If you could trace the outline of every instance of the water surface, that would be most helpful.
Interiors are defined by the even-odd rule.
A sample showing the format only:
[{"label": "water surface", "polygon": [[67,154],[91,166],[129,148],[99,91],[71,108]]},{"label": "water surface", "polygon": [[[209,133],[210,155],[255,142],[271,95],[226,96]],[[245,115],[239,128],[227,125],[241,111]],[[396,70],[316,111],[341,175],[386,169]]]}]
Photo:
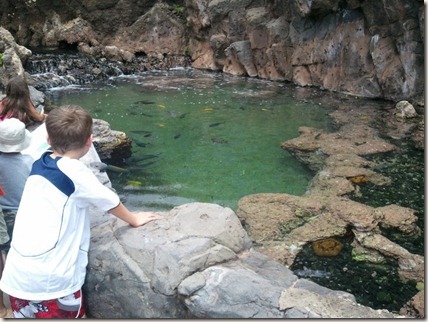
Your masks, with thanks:
[{"label": "water surface", "polygon": [[127,206],[132,209],[138,208],[158,210],[168,210],[177,205],[194,201],[216,203],[236,210],[237,201],[243,196],[256,193],[286,193],[296,195],[303,195],[313,174],[280,146],[283,141],[299,136],[298,127],[307,126],[329,130],[330,122],[325,109],[319,105],[295,98],[292,90],[280,83],[187,69],[164,72],[153,72],[138,76],[114,78],[103,84],[49,91],[55,105],[77,104],[90,111],[94,118],[102,119],[110,123],[112,129],[125,132],[133,141],[133,155],[121,166],[126,172],[109,171],[114,188],[125,198]]}]

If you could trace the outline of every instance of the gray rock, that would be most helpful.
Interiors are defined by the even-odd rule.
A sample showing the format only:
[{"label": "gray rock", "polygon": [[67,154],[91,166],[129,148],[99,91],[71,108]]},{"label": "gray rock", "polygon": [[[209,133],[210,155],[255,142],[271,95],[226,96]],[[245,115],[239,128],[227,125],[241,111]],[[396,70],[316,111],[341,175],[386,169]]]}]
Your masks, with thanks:
[{"label": "gray rock", "polygon": [[[99,318],[241,318],[334,317],[399,317],[386,311],[377,311],[357,304],[353,296],[345,292],[331,290],[304,279],[300,279],[283,265],[252,249],[251,243],[236,214],[230,209],[213,204],[191,203],[173,208],[170,212],[161,213],[162,218],[137,228],[133,228],[119,220],[92,210],[92,239],[86,283],[84,289],[90,317]],[[339,309],[333,303],[341,303]]]}]

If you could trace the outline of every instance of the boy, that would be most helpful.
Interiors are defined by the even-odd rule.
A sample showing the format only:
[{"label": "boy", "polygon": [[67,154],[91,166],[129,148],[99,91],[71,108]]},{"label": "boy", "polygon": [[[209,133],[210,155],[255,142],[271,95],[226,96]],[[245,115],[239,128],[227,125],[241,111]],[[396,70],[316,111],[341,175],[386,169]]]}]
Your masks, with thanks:
[{"label": "boy", "polygon": [[[34,160],[31,156],[20,153],[29,146],[31,142],[31,133],[27,130],[24,123],[15,118],[10,118],[0,122],[0,182],[2,186],[0,190],[0,205],[2,209],[0,221],[0,248],[6,258],[9,249],[15,218],[24,188],[25,183],[30,173],[32,164]],[[9,310],[6,310],[3,300],[3,292],[0,291],[0,317],[10,316]],[[4,267],[3,254],[0,253],[0,273],[2,273]]]},{"label": "boy", "polygon": [[48,115],[45,122],[48,136],[47,140],[53,150],[43,154],[39,160],[35,161],[25,187],[16,218],[11,246],[0,283],[0,288],[9,295],[14,317],[37,318],[76,318],[85,317],[81,288],[85,278],[90,238],[89,206],[93,206],[112,214],[135,227],[145,224],[161,217],[151,212],[131,212],[121,203],[117,194],[99,182],[94,173],[78,159],[87,153],[92,143],[92,118],[89,113],[79,106],[69,105],[54,109]]}]

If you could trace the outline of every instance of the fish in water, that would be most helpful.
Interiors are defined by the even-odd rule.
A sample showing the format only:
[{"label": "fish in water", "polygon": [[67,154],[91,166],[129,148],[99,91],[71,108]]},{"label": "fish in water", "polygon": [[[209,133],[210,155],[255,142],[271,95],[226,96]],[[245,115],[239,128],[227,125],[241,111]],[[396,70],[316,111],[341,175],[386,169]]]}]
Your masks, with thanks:
[{"label": "fish in water", "polygon": [[208,126],[210,127],[216,127],[222,124],[222,122],[216,122],[218,123],[213,123]]},{"label": "fish in water", "polygon": [[140,186],[144,184],[140,181],[134,180],[128,180],[127,183],[128,184],[132,186]]},{"label": "fish in water", "polygon": [[134,104],[141,104],[146,105],[151,104],[155,104],[155,102],[147,100],[142,100],[134,102]]},{"label": "fish in water", "polygon": [[179,133],[175,135],[174,138],[175,139],[177,139],[181,137],[181,134]]},{"label": "fish in water", "polygon": [[132,130],[129,132],[136,134],[143,134],[145,135],[150,134],[150,136],[152,132],[143,130]]},{"label": "fish in water", "polygon": [[305,267],[302,269],[298,269],[293,271],[294,274],[300,277],[305,278],[309,277],[322,278],[329,278],[331,274],[328,272],[327,272],[320,270],[316,270],[308,269]]},{"label": "fish in water", "polygon": [[107,168],[106,169],[114,172],[121,173],[128,172],[129,170],[127,169],[112,165],[107,165]]},{"label": "fish in water", "polygon": [[140,164],[136,166],[132,166],[131,169],[135,170],[136,169],[143,169],[157,162],[156,161],[156,160],[152,161],[146,163]]},{"label": "fish in water", "polygon": [[148,160],[151,159],[159,157],[162,154],[160,153],[156,154],[147,154],[140,156],[133,156],[130,158],[129,159],[130,162],[135,162],[135,163]]},{"label": "fish in water", "polygon": [[146,143],[139,140],[133,139],[133,143],[134,141],[136,145],[140,147],[145,147],[149,145],[151,143]]},{"label": "fish in water", "polygon": [[228,143],[228,141],[224,139],[218,138],[211,138],[211,141],[216,144],[224,144]]}]

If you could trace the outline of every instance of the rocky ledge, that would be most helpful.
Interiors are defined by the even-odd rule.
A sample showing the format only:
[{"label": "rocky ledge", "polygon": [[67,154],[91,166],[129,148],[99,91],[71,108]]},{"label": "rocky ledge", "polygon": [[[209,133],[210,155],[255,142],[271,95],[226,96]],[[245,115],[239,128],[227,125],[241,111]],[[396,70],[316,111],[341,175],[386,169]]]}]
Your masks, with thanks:
[{"label": "rocky ledge", "polygon": [[[306,244],[351,233],[354,238],[352,244],[354,257],[372,263],[384,263],[386,258],[392,258],[397,261],[399,278],[406,281],[424,282],[424,256],[413,254],[381,234],[381,228],[395,228],[406,234],[421,234],[420,230],[416,224],[417,218],[413,209],[392,205],[375,208],[350,200],[347,196],[352,193],[358,193],[359,185],[368,182],[377,185],[389,185],[392,179],[376,173],[377,164],[366,160],[365,156],[399,150],[399,148],[381,138],[373,125],[382,117],[387,125],[383,130],[390,137],[399,140],[409,136],[416,147],[423,147],[423,117],[419,116],[408,102],[399,102],[396,107],[385,110],[381,113],[369,106],[350,107],[344,103],[330,114],[339,129],[335,132],[327,133],[317,129],[304,127],[300,128],[300,136],[282,143],[282,147],[317,172],[304,196],[296,196],[285,194],[257,194],[244,197],[239,201],[237,213],[250,237],[255,244],[254,249],[288,266],[292,264],[297,255]],[[422,300],[425,294],[421,291],[412,299],[414,316],[423,316],[424,305]],[[404,308],[403,312],[409,311]]]}]

